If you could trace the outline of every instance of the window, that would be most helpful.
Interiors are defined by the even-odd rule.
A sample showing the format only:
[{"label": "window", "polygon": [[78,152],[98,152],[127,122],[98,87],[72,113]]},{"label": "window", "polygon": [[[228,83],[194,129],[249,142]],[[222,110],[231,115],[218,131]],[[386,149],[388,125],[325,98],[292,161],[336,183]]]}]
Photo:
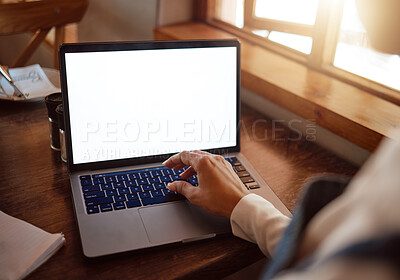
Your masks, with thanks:
[{"label": "window", "polygon": [[338,39],[334,61],[334,66],[343,69],[361,76],[388,86],[394,89],[400,90],[400,80],[398,76],[400,72],[400,55],[391,55],[378,52],[369,47],[365,30],[362,25],[358,17],[356,6],[353,0],[351,1],[345,1],[342,18],[339,38]]},{"label": "window", "polygon": [[390,99],[400,100],[400,80],[397,76],[400,71],[400,56],[381,53],[371,48],[368,42],[365,31],[358,16],[355,0],[215,0],[215,16],[211,21],[215,24],[250,40],[314,68],[357,85],[381,96],[386,94],[390,95]]},{"label": "window", "polygon": [[[318,4],[318,0],[305,0],[301,1],[291,0],[282,0],[278,1],[272,0],[255,0],[251,1],[246,1],[244,9],[244,25],[250,28],[254,34],[263,36],[269,40],[298,51],[305,54],[310,54],[312,47],[312,34],[317,12]],[[260,33],[261,31],[268,32],[263,35]],[[289,9],[286,7],[292,7]]]}]

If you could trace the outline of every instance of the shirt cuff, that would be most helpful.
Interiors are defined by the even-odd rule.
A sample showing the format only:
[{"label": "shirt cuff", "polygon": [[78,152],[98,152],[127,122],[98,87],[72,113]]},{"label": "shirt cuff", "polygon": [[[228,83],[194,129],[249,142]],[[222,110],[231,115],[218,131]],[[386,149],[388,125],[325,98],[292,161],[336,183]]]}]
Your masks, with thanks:
[{"label": "shirt cuff", "polygon": [[248,194],[241,199],[235,207],[232,212],[230,219],[233,235],[254,243],[257,243],[263,253],[270,256],[273,254],[274,250],[282,235],[284,230],[290,222],[290,218],[284,215],[267,200],[255,194]]}]

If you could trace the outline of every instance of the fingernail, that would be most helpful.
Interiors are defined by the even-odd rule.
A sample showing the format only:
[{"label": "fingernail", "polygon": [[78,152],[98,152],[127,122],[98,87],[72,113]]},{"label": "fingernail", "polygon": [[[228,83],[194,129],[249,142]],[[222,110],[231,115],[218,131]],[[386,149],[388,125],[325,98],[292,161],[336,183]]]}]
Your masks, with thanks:
[{"label": "fingernail", "polygon": [[166,160],[161,164],[165,165],[165,164],[168,160],[169,159]]}]

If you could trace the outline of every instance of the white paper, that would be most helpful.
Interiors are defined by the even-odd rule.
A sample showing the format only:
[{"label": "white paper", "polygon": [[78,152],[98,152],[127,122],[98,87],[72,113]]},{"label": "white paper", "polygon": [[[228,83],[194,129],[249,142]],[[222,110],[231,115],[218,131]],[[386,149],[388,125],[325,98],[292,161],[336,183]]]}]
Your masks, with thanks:
[{"label": "white paper", "polygon": [[[55,87],[49,80],[40,65],[36,64],[30,66],[8,69],[9,73],[15,82],[18,88],[26,95],[26,99],[34,99],[44,97],[52,93],[61,91],[60,89]],[[12,86],[4,77],[0,77],[0,98],[7,99],[19,100],[23,99],[13,96],[14,92],[14,88]]]},{"label": "white paper", "polygon": [[0,212],[0,279],[5,280],[22,279],[43,263],[55,253],[65,243],[65,239],[62,233],[51,234],[26,222],[10,216],[1,211]]}]

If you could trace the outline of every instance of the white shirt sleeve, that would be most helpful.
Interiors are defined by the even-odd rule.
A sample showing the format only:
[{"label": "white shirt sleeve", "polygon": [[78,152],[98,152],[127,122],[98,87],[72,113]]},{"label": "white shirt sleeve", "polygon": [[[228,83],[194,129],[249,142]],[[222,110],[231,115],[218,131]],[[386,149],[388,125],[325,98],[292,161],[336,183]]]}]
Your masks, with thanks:
[{"label": "white shirt sleeve", "polygon": [[272,256],[277,244],[280,240],[283,233],[291,219],[284,215],[267,200],[255,194],[248,194],[240,200],[232,212],[230,219],[233,235],[254,243],[257,243],[262,252],[267,256]]}]

